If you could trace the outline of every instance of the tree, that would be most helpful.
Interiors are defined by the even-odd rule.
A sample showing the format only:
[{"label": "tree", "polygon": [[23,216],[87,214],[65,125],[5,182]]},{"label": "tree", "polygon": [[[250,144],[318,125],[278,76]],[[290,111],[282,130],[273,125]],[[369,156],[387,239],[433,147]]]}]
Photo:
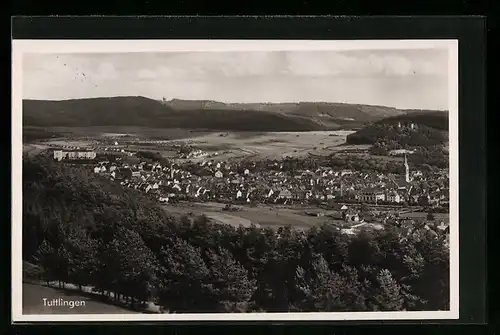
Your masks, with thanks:
[{"label": "tree", "polygon": [[435,219],[434,214],[432,212],[428,212],[430,213],[427,213],[427,220],[432,221]]},{"label": "tree", "polygon": [[302,291],[304,297],[302,306],[302,310],[310,312],[314,311],[327,312],[354,311],[360,311],[365,309],[364,299],[361,292],[356,272],[353,268],[347,267],[344,268],[345,277],[340,273],[331,271],[325,259],[320,255],[315,255],[313,263],[310,271],[305,271],[302,267],[298,267],[296,274],[299,289]]},{"label": "tree", "polygon": [[415,286],[420,280],[420,278],[425,268],[425,260],[421,254],[417,252],[417,251],[413,244],[408,243],[402,261],[405,271],[404,275],[400,278],[401,289],[401,293],[403,296],[405,301],[404,306],[406,310],[418,310],[423,308],[425,301],[421,297],[416,294]]},{"label": "tree", "polygon": [[57,255],[56,251],[52,246],[47,240],[43,240],[38,249],[34,258],[37,263],[42,267],[42,277],[49,285],[50,281],[57,280],[56,266],[57,260]]},{"label": "tree", "polygon": [[369,207],[368,206],[366,203],[362,203],[360,207],[360,211],[363,213],[365,213],[369,211]]},{"label": "tree", "polygon": [[68,279],[69,275],[70,255],[64,245],[55,246],[46,240],[44,240],[37,251],[36,259],[43,268],[44,270],[42,275],[48,283],[53,280],[57,280],[59,283],[59,287],[64,287]]},{"label": "tree", "polygon": [[308,271],[301,267],[298,267],[296,272],[298,287],[303,294],[303,302],[301,305],[301,309],[309,312],[320,311],[325,312],[332,311],[333,300],[335,298],[333,290],[335,277],[329,269],[326,260],[320,255],[314,255],[314,260],[312,264],[312,269]]},{"label": "tree", "polygon": [[92,277],[97,268],[96,260],[97,261],[96,247],[97,247],[96,241],[93,240],[81,230],[76,230],[68,235],[66,246],[69,253],[68,267],[69,271],[68,276],[68,280],[73,283],[78,285],[81,291],[82,286],[91,283]]},{"label": "tree", "polygon": [[120,295],[131,298],[130,301],[133,308],[136,301],[149,301],[152,297],[153,289],[156,283],[157,260],[141,238],[138,233],[122,227],[119,227],[113,239],[105,245],[101,245],[99,256],[99,268],[95,271],[98,281],[96,286],[115,294],[115,299]]},{"label": "tree", "polygon": [[247,270],[236,261],[227,249],[219,249],[217,253],[212,253],[210,264],[210,278],[212,290],[212,298],[214,302],[214,311],[227,312],[243,312],[248,311],[250,300],[257,288],[255,279],[249,279]]},{"label": "tree", "polygon": [[172,311],[188,312],[201,311],[205,311],[210,308],[211,303],[210,298],[211,287],[210,286],[210,272],[201,255],[200,249],[192,246],[183,240],[176,238],[171,245],[161,249],[159,258],[160,264],[158,287],[158,301],[161,306]]},{"label": "tree", "polygon": [[389,270],[383,269],[378,273],[377,278],[378,290],[374,297],[376,303],[379,310],[386,311],[398,311],[402,310],[404,301],[401,292],[401,287],[392,276]]},{"label": "tree", "polygon": [[411,241],[415,246],[416,250],[424,259],[424,265],[418,278],[413,285],[415,294],[421,297],[426,302],[421,309],[430,310],[449,310],[450,275],[449,268],[449,250],[441,239],[437,239],[430,236],[423,235],[421,238],[415,237],[415,241]]}]

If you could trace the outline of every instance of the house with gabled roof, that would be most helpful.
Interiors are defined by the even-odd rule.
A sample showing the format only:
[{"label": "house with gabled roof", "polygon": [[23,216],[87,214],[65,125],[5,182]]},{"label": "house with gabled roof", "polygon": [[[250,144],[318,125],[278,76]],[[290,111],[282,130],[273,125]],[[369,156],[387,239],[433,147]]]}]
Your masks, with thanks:
[{"label": "house with gabled roof", "polygon": [[278,197],[282,199],[292,199],[293,195],[292,194],[289,190],[285,188],[281,188],[279,191]]}]

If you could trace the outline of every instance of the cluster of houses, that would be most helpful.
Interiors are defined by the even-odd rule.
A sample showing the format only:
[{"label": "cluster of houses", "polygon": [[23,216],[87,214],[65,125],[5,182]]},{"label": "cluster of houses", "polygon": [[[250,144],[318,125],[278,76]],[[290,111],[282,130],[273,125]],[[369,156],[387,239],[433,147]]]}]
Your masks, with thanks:
[{"label": "cluster of houses", "polygon": [[194,159],[208,157],[218,156],[219,154],[220,153],[216,152],[211,153],[203,151],[199,149],[195,149],[197,150],[193,150],[187,153],[180,153],[179,158],[184,159]]},{"label": "cluster of houses", "polygon": [[400,129],[416,130],[418,129],[418,125],[410,121],[406,121],[408,122],[398,122],[396,126]]},{"label": "cluster of houses", "polygon": [[397,231],[400,239],[404,241],[412,237],[418,237],[422,238],[425,236],[437,239],[442,239],[446,245],[449,245],[449,238],[450,228],[449,223],[443,220],[435,219],[430,220],[424,217],[417,218],[407,217],[398,213],[381,212],[377,214],[369,213],[360,214],[360,212],[343,204],[341,211],[342,217],[347,224],[337,228],[343,233],[350,235],[354,235],[365,229],[383,229],[390,226]]},{"label": "cluster of houses", "polygon": [[95,173],[103,174],[125,186],[144,191],[162,202],[170,202],[174,200],[231,202],[240,203],[254,203],[309,204],[313,202],[349,202],[379,204],[399,204],[404,203],[431,206],[446,205],[449,200],[448,175],[445,171],[431,175],[425,175],[419,171],[410,171],[405,160],[406,172],[405,176],[346,170],[335,170],[325,167],[321,167],[315,170],[299,170],[292,172],[281,170],[279,166],[264,170],[254,170],[251,165],[243,169],[235,162],[223,162],[203,161],[193,166],[174,164],[164,166],[158,163],[143,163],[136,164],[100,162],[94,169]]},{"label": "cluster of houses", "polygon": [[[238,203],[253,202],[264,203],[309,204],[315,200],[321,202],[343,202],[338,206],[339,217],[335,219],[344,221],[347,225],[338,229],[347,234],[356,234],[361,229],[377,229],[384,226],[391,225],[398,228],[403,239],[415,234],[429,234],[438,239],[449,235],[449,225],[438,220],[433,222],[391,215],[383,211],[377,215],[360,211],[359,203],[376,204],[395,204],[403,202],[412,202],[427,206],[442,204],[449,200],[447,171],[426,175],[419,171],[410,172],[408,167],[404,176],[346,170],[334,170],[323,166],[315,170],[297,170],[292,173],[280,170],[281,166],[273,166],[273,169],[255,171],[248,165],[243,169],[234,162],[222,162],[204,161],[196,164],[197,169],[177,164],[166,165],[142,162],[133,166],[120,160],[115,162],[101,161],[93,167],[93,172],[108,177],[126,187],[134,188],[151,196],[160,202],[169,203],[181,200],[201,202],[206,201]],[[89,151],[74,151],[68,150],[62,152],[82,152],[85,158]],[[358,206],[345,205],[349,199]],[[54,157],[62,156],[54,153]],[[72,157],[68,154],[62,157]]]}]

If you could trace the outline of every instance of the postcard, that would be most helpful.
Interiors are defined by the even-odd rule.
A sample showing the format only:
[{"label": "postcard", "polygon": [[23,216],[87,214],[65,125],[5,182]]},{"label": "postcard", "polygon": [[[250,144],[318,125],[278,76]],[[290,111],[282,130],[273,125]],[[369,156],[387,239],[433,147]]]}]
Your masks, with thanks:
[{"label": "postcard", "polygon": [[13,321],[187,321],[396,320],[459,319],[458,124],[458,40],[36,40],[13,40],[12,119],[12,307]]}]

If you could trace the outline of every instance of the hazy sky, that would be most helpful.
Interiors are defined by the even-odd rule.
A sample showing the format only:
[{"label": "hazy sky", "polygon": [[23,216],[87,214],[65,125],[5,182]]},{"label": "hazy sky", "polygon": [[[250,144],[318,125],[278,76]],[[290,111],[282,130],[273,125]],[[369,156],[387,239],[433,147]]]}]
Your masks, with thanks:
[{"label": "hazy sky", "polygon": [[358,51],[291,51],[253,52],[196,52],[140,53],[38,54],[32,53],[23,55],[23,99],[36,99],[60,100],[77,98],[123,96],[142,96],[158,99],[203,99],[230,102],[286,102],[309,101],[342,102],[393,106],[399,108],[448,109],[448,61],[447,48],[442,49]]}]

